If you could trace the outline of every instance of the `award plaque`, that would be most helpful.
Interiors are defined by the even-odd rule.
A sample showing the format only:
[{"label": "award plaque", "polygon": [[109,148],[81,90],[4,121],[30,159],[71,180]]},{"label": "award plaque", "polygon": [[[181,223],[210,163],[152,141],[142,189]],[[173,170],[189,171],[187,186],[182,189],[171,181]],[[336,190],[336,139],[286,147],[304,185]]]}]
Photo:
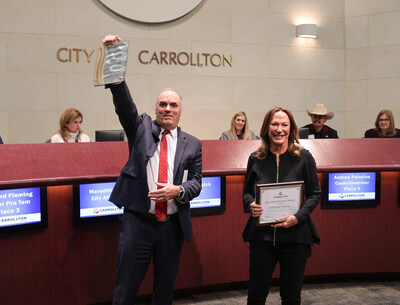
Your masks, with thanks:
[{"label": "award plaque", "polygon": [[94,80],[93,82],[94,86],[98,86],[116,83],[124,81],[128,54],[128,41],[119,41],[114,44],[106,46],[100,44],[97,48],[97,52],[94,75]]},{"label": "award plaque", "polygon": [[264,184],[256,184],[256,203],[262,206],[263,210],[262,214],[258,218],[258,226],[276,224],[278,219],[293,215],[299,210],[304,199],[303,194],[304,181],[297,181],[293,182]]}]

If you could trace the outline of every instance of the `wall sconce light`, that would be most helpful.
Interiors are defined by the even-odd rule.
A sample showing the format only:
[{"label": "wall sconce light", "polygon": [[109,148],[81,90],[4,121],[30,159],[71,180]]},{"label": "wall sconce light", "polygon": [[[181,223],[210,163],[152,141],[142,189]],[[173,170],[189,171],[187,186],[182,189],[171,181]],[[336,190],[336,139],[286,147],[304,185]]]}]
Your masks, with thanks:
[{"label": "wall sconce light", "polygon": [[317,38],[317,25],[315,24],[298,24],[296,28],[296,36],[302,38]]}]

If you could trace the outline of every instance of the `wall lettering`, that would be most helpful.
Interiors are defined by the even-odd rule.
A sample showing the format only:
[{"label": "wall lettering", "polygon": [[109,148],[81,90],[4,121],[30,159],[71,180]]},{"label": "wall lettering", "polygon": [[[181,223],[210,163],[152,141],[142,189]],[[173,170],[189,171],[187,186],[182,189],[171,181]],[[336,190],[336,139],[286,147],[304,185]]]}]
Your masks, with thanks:
[{"label": "wall lettering", "polygon": [[57,50],[57,59],[62,62],[66,63],[67,62],[75,62],[79,63],[81,53],[85,55],[86,55],[87,61],[89,63],[90,63],[91,57],[94,51],[95,50],[87,51],[86,49],[76,48],[70,48],[62,47]]},{"label": "wall lettering", "polygon": [[163,51],[155,52],[151,52],[147,50],[141,50],[138,54],[138,58],[139,62],[145,65],[151,64],[164,65],[177,65],[184,66],[188,65],[192,66],[203,67],[211,66],[215,67],[226,66],[232,67],[232,55],[227,56],[223,54],[213,53],[206,53],[170,52]]},{"label": "wall lettering", "polygon": [[[217,53],[212,53],[204,52],[198,53],[188,52],[158,51],[140,50],[137,57],[139,62],[144,65],[188,66],[187,65],[199,67],[232,67],[233,63],[232,59],[232,55],[228,55]],[[84,48],[72,48],[62,47],[57,50],[56,56],[58,60],[63,63],[69,63],[74,62],[79,63],[82,58],[86,59],[87,63],[90,63],[94,50],[88,50]]]}]

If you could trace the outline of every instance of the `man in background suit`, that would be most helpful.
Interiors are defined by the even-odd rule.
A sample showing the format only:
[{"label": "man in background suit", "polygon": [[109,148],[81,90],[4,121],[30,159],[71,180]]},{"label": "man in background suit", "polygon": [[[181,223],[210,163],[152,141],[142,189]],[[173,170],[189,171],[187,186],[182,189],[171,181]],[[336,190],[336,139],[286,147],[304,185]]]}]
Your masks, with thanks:
[{"label": "man in background suit", "polygon": [[[129,148],[129,158],[122,170],[110,198],[113,203],[120,207],[125,207],[121,228],[118,251],[118,270],[114,292],[113,305],[134,304],[137,293],[152,258],[154,267],[152,304],[173,304],[173,290],[178,269],[180,255],[184,239],[189,240],[192,234],[189,201],[198,196],[201,190],[202,164],[201,142],[196,138],[184,132],[177,126],[182,112],[181,96],[174,89],[165,89],[158,95],[155,109],[156,121],[146,114],[139,115],[125,82],[110,85],[116,112],[127,136]],[[168,159],[167,182],[160,182],[159,177],[164,175],[160,167],[164,159]],[[118,36],[108,35],[102,42],[106,45],[112,44],[120,40]],[[166,205],[165,212],[160,212],[158,206]],[[167,156],[163,155],[167,146]]]}]

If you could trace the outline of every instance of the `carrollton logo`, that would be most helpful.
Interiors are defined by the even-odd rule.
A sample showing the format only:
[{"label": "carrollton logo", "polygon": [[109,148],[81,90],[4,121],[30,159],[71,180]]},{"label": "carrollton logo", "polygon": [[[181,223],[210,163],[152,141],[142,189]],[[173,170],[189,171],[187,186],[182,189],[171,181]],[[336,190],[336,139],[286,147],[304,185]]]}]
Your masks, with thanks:
[{"label": "carrollton logo", "polygon": [[187,14],[197,7],[202,1],[202,0],[159,0],[97,0],[107,8],[119,15],[135,21],[146,23],[159,23],[166,22],[177,19]]}]

